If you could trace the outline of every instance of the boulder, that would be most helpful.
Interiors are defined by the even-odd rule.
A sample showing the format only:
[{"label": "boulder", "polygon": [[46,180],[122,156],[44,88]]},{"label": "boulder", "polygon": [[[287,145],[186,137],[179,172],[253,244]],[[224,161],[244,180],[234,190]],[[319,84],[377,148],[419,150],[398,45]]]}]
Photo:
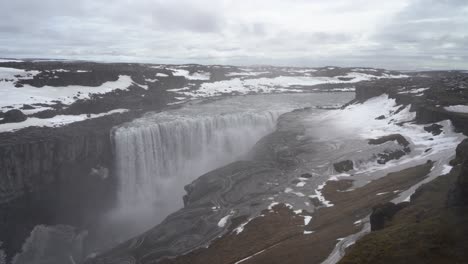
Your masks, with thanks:
[{"label": "boulder", "polygon": [[434,136],[438,135],[442,133],[442,128],[444,127],[438,124],[433,124],[429,126],[425,126],[424,129],[426,131],[433,134]]},{"label": "boulder", "polygon": [[12,109],[14,110],[10,110],[5,113],[4,114],[4,118],[0,123],[16,123],[25,121],[27,118],[27,116],[21,111],[17,109]]},{"label": "boulder", "polygon": [[410,143],[406,140],[406,138],[399,134],[391,134],[391,135],[380,137],[381,138],[371,139],[367,142],[372,145],[379,145],[385,143],[389,141],[397,141],[397,143],[404,147],[408,147]]},{"label": "boulder", "polygon": [[405,202],[397,204],[396,204],[389,202],[387,203],[378,205],[373,208],[370,217],[371,231],[375,231],[383,229],[388,221],[390,221],[397,212],[409,205],[409,202]]},{"label": "boulder", "polygon": [[393,151],[387,150],[381,153],[378,153],[377,156],[377,163],[380,164],[385,164],[389,161],[393,160],[397,160],[399,159],[408,153],[409,153],[409,148],[405,148],[404,150],[395,150]]},{"label": "boulder", "polygon": [[353,167],[353,162],[350,160],[344,160],[333,164],[335,171],[337,171],[339,173],[346,172],[351,170],[355,167]]},{"label": "boulder", "polygon": [[28,104],[22,104],[24,105],[20,108],[23,110],[32,110],[36,108]]}]

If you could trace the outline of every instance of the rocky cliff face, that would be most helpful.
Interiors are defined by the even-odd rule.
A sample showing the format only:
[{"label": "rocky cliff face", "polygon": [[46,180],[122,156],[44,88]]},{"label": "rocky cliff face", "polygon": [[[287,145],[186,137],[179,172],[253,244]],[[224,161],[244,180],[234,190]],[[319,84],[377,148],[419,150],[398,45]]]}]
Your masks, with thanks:
[{"label": "rocky cliff face", "polygon": [[[36,128],[17,132],[14,137],[7,133],[2,134],[0,140],[0,210],[0,235],[7,253],[10,257],[21,248],[22,243],[36,225],[41,224],[49,225],[66,224],[82,228],[91,229],[97,217],[111,207],[115,192],[115,180],[113,176],[112,156],[112,146],[109,135],[109,131],[114,125],[128,120],[132,118],[132,114],[123,114],[104,119],[91,121],[56,129],[44,128],[40,129]],[[96,126],[94,122],[99,122],[101,126]]]}]

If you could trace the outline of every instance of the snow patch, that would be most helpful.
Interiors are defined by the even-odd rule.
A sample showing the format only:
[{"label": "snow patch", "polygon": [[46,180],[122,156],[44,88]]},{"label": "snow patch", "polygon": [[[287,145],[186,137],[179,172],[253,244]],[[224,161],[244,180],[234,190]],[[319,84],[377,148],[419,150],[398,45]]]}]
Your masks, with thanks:
[{"label": "snow patch", "polygon": [[[117,89],[127,89],[133,82],[130,76],[120,75],[117,81],[111,81],[103,83],[101,86],[95,87],[74,85],[62,87],[44,86],[39,88],[28,85],[18,88],[14,87],[14,82],[6,81],[1,81],[3,78],[19,80],[20,79],[29,79],[39,72],[28,71],[6,68],[0,68],[0,104],[0,108],[3,108],[7,106],[12,106],[19,109],[24,104],[31,104],[40,103],[49,104],[54,103],[51,101],[60,101],[64,104],[70,104],[79,99],[89,99],[91,94],[102,94],[111,92]],[[13,75],[20,75],[21,77],[16,77]],[[145,88],[142,85],[136,84],[143,88]]]},{"label": "snow patch", "polygon": [[452,105],[454,106],[449,106],[443,108],[447,111],[461,113],[468,113],[468,105]]},{"label": "snow patch", "polygon": [[217,225],[221,228],[225,226],[229,218],[232,216],[233,212],[231,210],[230,214],[227,215],[220,219]]},{"label": "snow patch", "polygon": [[86,115],[88,114],[74,115],[58,115],[51,118],[44,119],[36,118],[29,118],[22,122],[16,123],[12,123],[0,124],[0,132],[11,132],[19,130],[24,128],[33,126],[42,127],[58,127],[77,122],[86,120],[105,116],[118,113],[123,113],[128,111],[128,109],[116,109],[105,113],[95,114]]},{"label": "snow patch", "polygon": [[422,93],[430,88],[419,88],[417,89],[413,89],[399,92],[399,94],[417,94]]},{"label": "snow patch", "polygon": [[0,59],[0,63],[11,62],[24,62],[22,60],[10,59]]},{"label": "snow patch", "polygon": [[[361,81],[385,78],[403,78],[408,76],[406,75],[395,75],[385,74],[381,76],[377,76],[363,73],[351,72],[343,76],[329,77],[293,76],[280,76],[273,78],[254,78],[246,79],[236,78],[222,81],[205,83],[201,84],[198,90],[183,93],[184,95],[199,98],[216,96],[233,93],[238,94],[261,93],[297,92],[302,92],[302,90],[294,87],[301,86],[311,86],[321,84],[357,83]],[[337,88],[333,91],[353,91],[354,88]],[[186,77],[186,72],[182,74]],[[178,70],[179,72],[186,70]]]},{"label": "snow patch", "polygon": [[443,175],[450,173],[450,172],[452,168],[452,166],[445,164],[444,163],[441,173]]},{"label": "snow patch", "polygon": [[330,207],[334,206],[330,201],[326,200],[322,193],[322,191],[324,187],[326,184],[326,182],[322,184],[318,186],[318,187],[315,191],[315,195],[311,195],[308,197],[312,198],[316,198],[326,207]]},{"label": "snow patch", "polygon": [[243,223],[232,231],[236,233],[236,235],[237,235],[243,232],[245,227],[249,222],[253,220],[253,218],[248,219],[246,222]]},{"label": "snow patch", "polygon": [[301,181],[297,183],[296,186],[297,187],[304,187],[306,183],[307,182]]},{"label": "snow patch", "polygon": [[166,68],[169,70],[173,71],[173,75],[176,76],[180,76],[185,78],[188,80],[199,80],[206,81],[210,80],[211,74],[208,72],[198,72],[198,71],[191,74],[190,73],[188,70],[179,69],[175,68]]}]

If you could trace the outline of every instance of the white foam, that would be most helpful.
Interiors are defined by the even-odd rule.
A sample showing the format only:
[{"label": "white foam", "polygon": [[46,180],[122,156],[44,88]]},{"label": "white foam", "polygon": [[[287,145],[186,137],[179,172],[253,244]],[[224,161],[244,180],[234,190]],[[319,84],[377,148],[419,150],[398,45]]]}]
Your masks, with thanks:
[{"label": "white foam", "polygon": [[228,220],[232,215],[232,211],[231,213],[227,215],[220,219],[218,223],[218,227],[222,228],[223,227],[225,226]]}]

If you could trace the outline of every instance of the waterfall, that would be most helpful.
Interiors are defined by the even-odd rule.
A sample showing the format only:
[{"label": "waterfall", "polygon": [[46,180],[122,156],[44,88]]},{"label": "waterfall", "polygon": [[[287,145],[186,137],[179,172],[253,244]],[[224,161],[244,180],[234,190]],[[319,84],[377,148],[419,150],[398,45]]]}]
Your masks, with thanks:
[{"label": "waterfall", "polygon": [[118,128],[114,132],[114,138],[117,176],[119,181],[119,201],[122,206],[140,206],[144,204],[150,204],[157,207],[161,212],[174,210],[182,206],[183,186],[189,183],[197,177],[209,171],[234,161],[242,157],[260,138],[273,131],[276,125],[276,121],[281,112],[277,111],[265,111],[263,112],[251,112],[198,116],[179,115],[168,120],[151,118],[143,118]]}]

